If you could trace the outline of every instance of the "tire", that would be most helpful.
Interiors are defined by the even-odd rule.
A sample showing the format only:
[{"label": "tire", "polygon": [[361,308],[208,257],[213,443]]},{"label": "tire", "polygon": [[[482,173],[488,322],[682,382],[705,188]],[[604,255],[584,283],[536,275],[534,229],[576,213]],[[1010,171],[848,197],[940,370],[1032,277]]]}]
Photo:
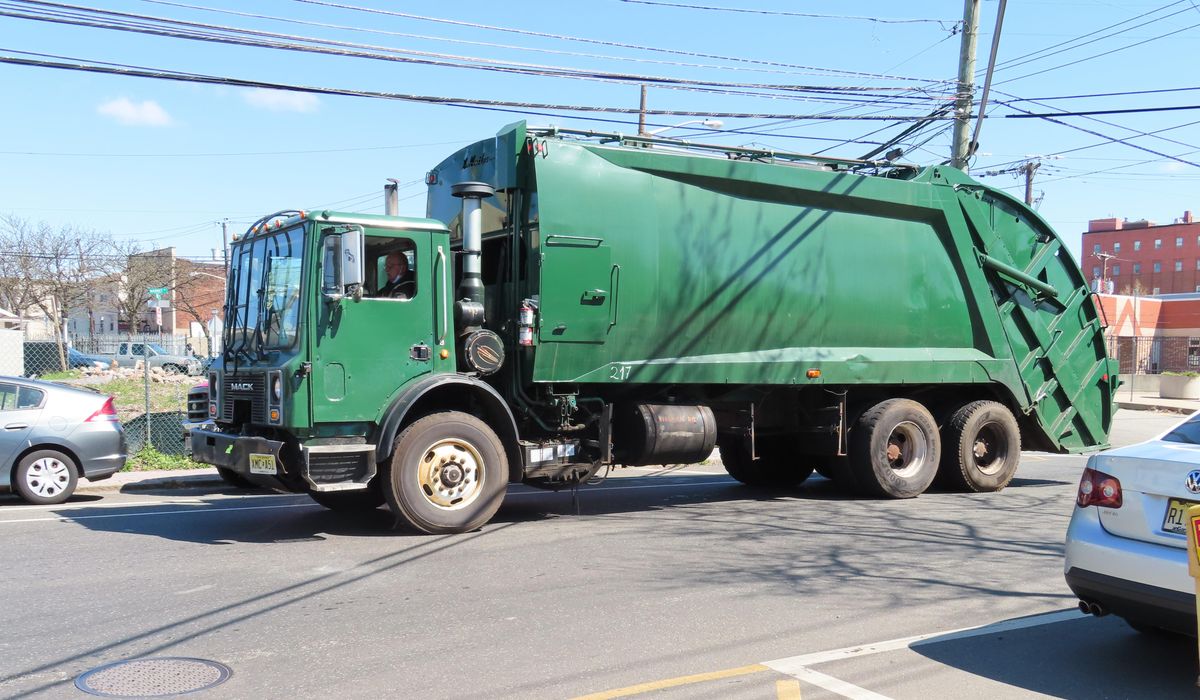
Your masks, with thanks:
[{"label": "tire", "polygon": [[859,493],[857,481],[850,467],[848,457],[842,456],[824,456],[817,458],[816,469],[818,473],[830,480],[841,490],[850,493]]},{"label": "tire", "polygon": [[926,491],[937,474],[940,454],[940,437],[936,423],[928,410],[918,402],[906,399],[890,399],[879,403],[864,413],[855,424],[850,440],[849,467],[860,491],[869,495],[893,498],[913,498]]},{"label": "tire", "polygon": [[990,492],[999,491],[1009,484],[1017,469],[1020,458],[1020,433],[1014,415],[1003,405],[993,401],[975,401],[960,408],[951,415],[943,430],[943,452],[938,477],[939,483],[947,488],[968,492]]},{"label": "tire", "polygon": [[233,470],[223,467],[216,467],[218,474],[225,483],[233,487],[250,489],[251,488],[257,488],[257,486]]},{"label": "tire", "polygon": [[373,482],[364,490],[358,490],[327,492],[309,492],[310,497],[317,503],[330,510],[341,512],[367,512],[375,509],[384,504],[385,499],[377,482]]},{"label": "tire", "polygon": [[405,428],[398,437],[384,488],[386,498],[392,510],[419,531],[430,534],[462,533],[477,529],[490,520],[499,508],[504,497],[509,475],[507,458],[501,440],[483,421],[471,415],[455,411],[446,411],[425,416]]},{"label": "tire", "polygon": [[775,436],[758,440],[756,444],[759,460],[751,460],[745,436],[723,435],[718,437],[718,444],[725,469],[736,480],[749,486],[780,487],[796,486],[804,482],[814,471],[813,462],[789,449],[786,438]]},{"label": "tire", "polygon": [[78,483],[78,468],[74,461],[63,453],[53,450],[39,450],[26,455],[20,462],[15,471],[14,487],[21,498],[30,503],[40,505],[60,504],[72,495]]},{"label": "tire", "polygon": [[185,368],[175,364],[164,364],[162,367],[163,371],[167,374],[173,375],[178,374],[183,374],[187,372]]}]

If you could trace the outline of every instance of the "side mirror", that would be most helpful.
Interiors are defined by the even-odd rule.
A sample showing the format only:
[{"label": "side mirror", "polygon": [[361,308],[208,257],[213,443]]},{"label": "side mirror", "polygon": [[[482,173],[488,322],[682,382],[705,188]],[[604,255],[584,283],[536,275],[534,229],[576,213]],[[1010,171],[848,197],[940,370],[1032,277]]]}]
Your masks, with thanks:
[{"label": "side mirror", "polygon": [[363,283],[365,279],[363,239],[362,230],[357,227],[349,230],[341,230],[331,227],[323,241],[322,272],[322,292],[327,302],[337,302],[349,293],[356,301],[361,299]]}]

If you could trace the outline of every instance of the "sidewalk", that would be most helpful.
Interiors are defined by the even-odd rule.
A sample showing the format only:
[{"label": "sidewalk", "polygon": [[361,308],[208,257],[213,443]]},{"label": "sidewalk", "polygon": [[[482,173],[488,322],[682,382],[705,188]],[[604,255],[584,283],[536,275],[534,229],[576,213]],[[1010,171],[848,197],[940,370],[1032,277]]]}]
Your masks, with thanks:
[{"label": "sidewalk", "polygon": [[[96,482],[81,480],[77,488],[78,493],[135,492],[194,488],[215,489],[235,489],[220,477],[215,468],[202,469],[120,472],[108,479]],[[1135,392],[1120,391],[1117,396],[1119,409],[1187,414],[1200,410],[1200,400],[1163,399],[1158,397],[1157,393]]]},{"label": "sidewalk", "polygon": [[1124,389],[1118,390],[1117,399],[1118,408],[1130,410],[1145,410],[1183,414],[1190,414],[1200,409],[1200,400],[1176,399],[1170,399],[1160,398],[1156,392],[1131,392]]}]

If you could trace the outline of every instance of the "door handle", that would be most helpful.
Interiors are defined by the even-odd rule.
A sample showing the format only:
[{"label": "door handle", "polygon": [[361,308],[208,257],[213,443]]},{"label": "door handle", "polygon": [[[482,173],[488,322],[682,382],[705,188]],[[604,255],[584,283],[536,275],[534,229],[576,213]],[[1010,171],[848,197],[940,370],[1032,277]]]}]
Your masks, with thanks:
[{"label": "door handle", "polygon": [[583,291],[580,303],[583,305],[587,305],[598,306],[603,305],[608,293],[605,290],[598,289]]},{"label": "door handle", "polygon": [[16,430],[28,428],[28,424],[15,423],[5,425],[5,430]]}]

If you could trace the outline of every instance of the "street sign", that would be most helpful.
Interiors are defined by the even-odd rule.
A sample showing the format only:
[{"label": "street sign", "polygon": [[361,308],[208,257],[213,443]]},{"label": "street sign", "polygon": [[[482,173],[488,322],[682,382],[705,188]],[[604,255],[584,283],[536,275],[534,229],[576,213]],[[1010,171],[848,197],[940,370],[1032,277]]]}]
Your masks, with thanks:
[{"label": "street sign", "polygon": [[159,287],[157,288],[147,288],[148,295],[149,294],[156,297],[160,297],[166,295],[168,291],[168,287]]}]

